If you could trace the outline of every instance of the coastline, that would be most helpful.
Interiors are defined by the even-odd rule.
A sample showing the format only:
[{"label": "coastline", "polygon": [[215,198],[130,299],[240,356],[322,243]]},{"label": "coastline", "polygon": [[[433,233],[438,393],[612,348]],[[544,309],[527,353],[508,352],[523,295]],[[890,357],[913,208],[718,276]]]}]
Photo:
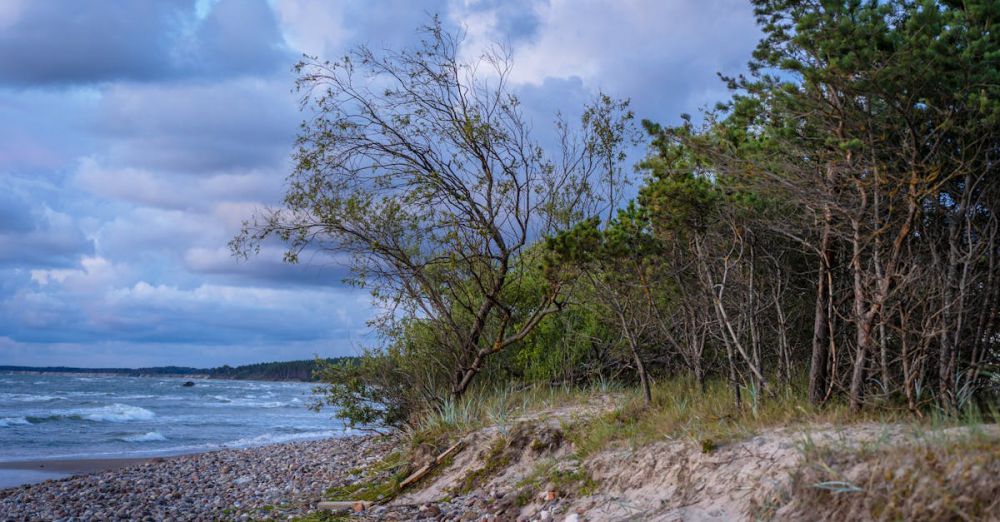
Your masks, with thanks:
[{"label": "coastline", "polygon": [[132,457],[110,458],[91,458],[69,459],[65,458],[55,459],[33,459],[10,461],[0,461],[0,470],[27,470],[65,473],[73,475],[93,473],[104,471],[113,470],[154,460],[162,460],[180,457],[189,455],[179,455],[166,457]]},{"label": "coastline", "polygon": [[177,457],[142,457],[57,459],[30,459],[11,461],[0,461],[0,491],[7,489],[44,482],[48,480],[58,480],[83,475],[115,470],[144,463],[148,461]]},{"label": "coastline", "polygon": [[0,462],[0,473],[36,474],[43,481],[0,490],[0,520],[55,519],[151,520],[284,519],[313,512],[327,489],[352,480],[350,472],[380,459],[394,447],[389,438],[370,435],[355,435],[236,449],[225,449],[179,456],[138,458],[28,460]]}]

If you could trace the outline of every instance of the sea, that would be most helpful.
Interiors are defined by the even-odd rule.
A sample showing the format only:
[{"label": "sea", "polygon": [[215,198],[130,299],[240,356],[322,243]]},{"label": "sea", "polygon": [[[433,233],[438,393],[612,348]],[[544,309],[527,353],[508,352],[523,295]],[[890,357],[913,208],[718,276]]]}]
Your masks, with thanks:
[{"label": "sea", "polygon": [[[327,412],[317,413],[307,408],[314,400],[309,383],[213,380],[196,379],[193,386],[183,386],[190,379],[170,378],[0,373],[0,461],[125,458],[179,455],[229,448],[241,448],[277,443],[343,436],[351,431]],[[24,482],[31,481],[21,472],[17,478],[0,476],[0,487],[9,486],[11,481]]]}]

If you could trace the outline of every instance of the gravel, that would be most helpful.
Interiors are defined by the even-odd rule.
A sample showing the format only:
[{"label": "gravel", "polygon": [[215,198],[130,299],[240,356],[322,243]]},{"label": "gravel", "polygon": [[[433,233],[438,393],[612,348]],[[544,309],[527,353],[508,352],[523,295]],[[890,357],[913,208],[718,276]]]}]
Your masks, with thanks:
[{"label": "gravel", "polygon": [[313,512],[323,494],[329,487],[351,481],[351,472],[378,461],[394,448],[395,441],[384,437],[358,436],[313,441],[280,444],[244,449],[231,449],[193,455],[150,460],[144,463],[116,470],[0,490],[0,521],[36,520],[89,521],[133,520],[138,521],[183,520],[285,520]]}]

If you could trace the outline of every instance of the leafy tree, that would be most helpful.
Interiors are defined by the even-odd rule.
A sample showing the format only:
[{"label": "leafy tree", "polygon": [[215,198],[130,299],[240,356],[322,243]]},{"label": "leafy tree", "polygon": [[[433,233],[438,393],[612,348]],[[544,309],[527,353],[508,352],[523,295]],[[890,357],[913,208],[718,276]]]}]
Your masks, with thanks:
[{"label": "leafy tree", "polygon": [[385,311],[377,325],[389,336],[400,319],[427,321],[439,352],[435,360],[449,373],[448,393],[462,395],[491,358],[524,340],[543,319],[559,310],[565,280],[549,279],[531,304],[518,301],[518,288],[527,264],[519,261],[534,240],[570,227],[580,219],[616,207],[625,175],[621,167],[631,116],[627,103],[600,96],[583,111],[582,126],[576,130],[560,119],[556,124],[562,148],[550,155],[533,139],[518,100],[509,90],[510,56],[501,48],[488,49],[478,60],[467,64],[459,58],[460,39],[445,32],[436,20],[422,31],[424,39],[416,49],[378,54],[363,46],[336,62],[307,58],[297,66],[302,103],[311,113],[299,132],[296,169],[290,177],[283,208],[260,213],[230,245],[237,254],[247,255],[272,236],[288,244],[287,261],[296,262],[305,249],[350,257],[354,284],[369,288]]}]

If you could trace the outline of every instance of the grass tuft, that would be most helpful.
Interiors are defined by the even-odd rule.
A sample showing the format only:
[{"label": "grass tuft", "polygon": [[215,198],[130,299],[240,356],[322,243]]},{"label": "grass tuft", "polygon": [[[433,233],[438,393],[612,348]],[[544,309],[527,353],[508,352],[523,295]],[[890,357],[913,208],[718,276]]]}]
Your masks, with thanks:
[{"label": "grass tuft", "polygon": [[1000,510],[1000,439],[981,432],[953,432],[929,438],[915,438],[901,445],[872,445],[860,448],[807,445],[804,449],[805,462],[792,475],[791,484],[782,501],[763,508],[756,514],[756,518],[807,518],[811,520],[992,520]]}]

